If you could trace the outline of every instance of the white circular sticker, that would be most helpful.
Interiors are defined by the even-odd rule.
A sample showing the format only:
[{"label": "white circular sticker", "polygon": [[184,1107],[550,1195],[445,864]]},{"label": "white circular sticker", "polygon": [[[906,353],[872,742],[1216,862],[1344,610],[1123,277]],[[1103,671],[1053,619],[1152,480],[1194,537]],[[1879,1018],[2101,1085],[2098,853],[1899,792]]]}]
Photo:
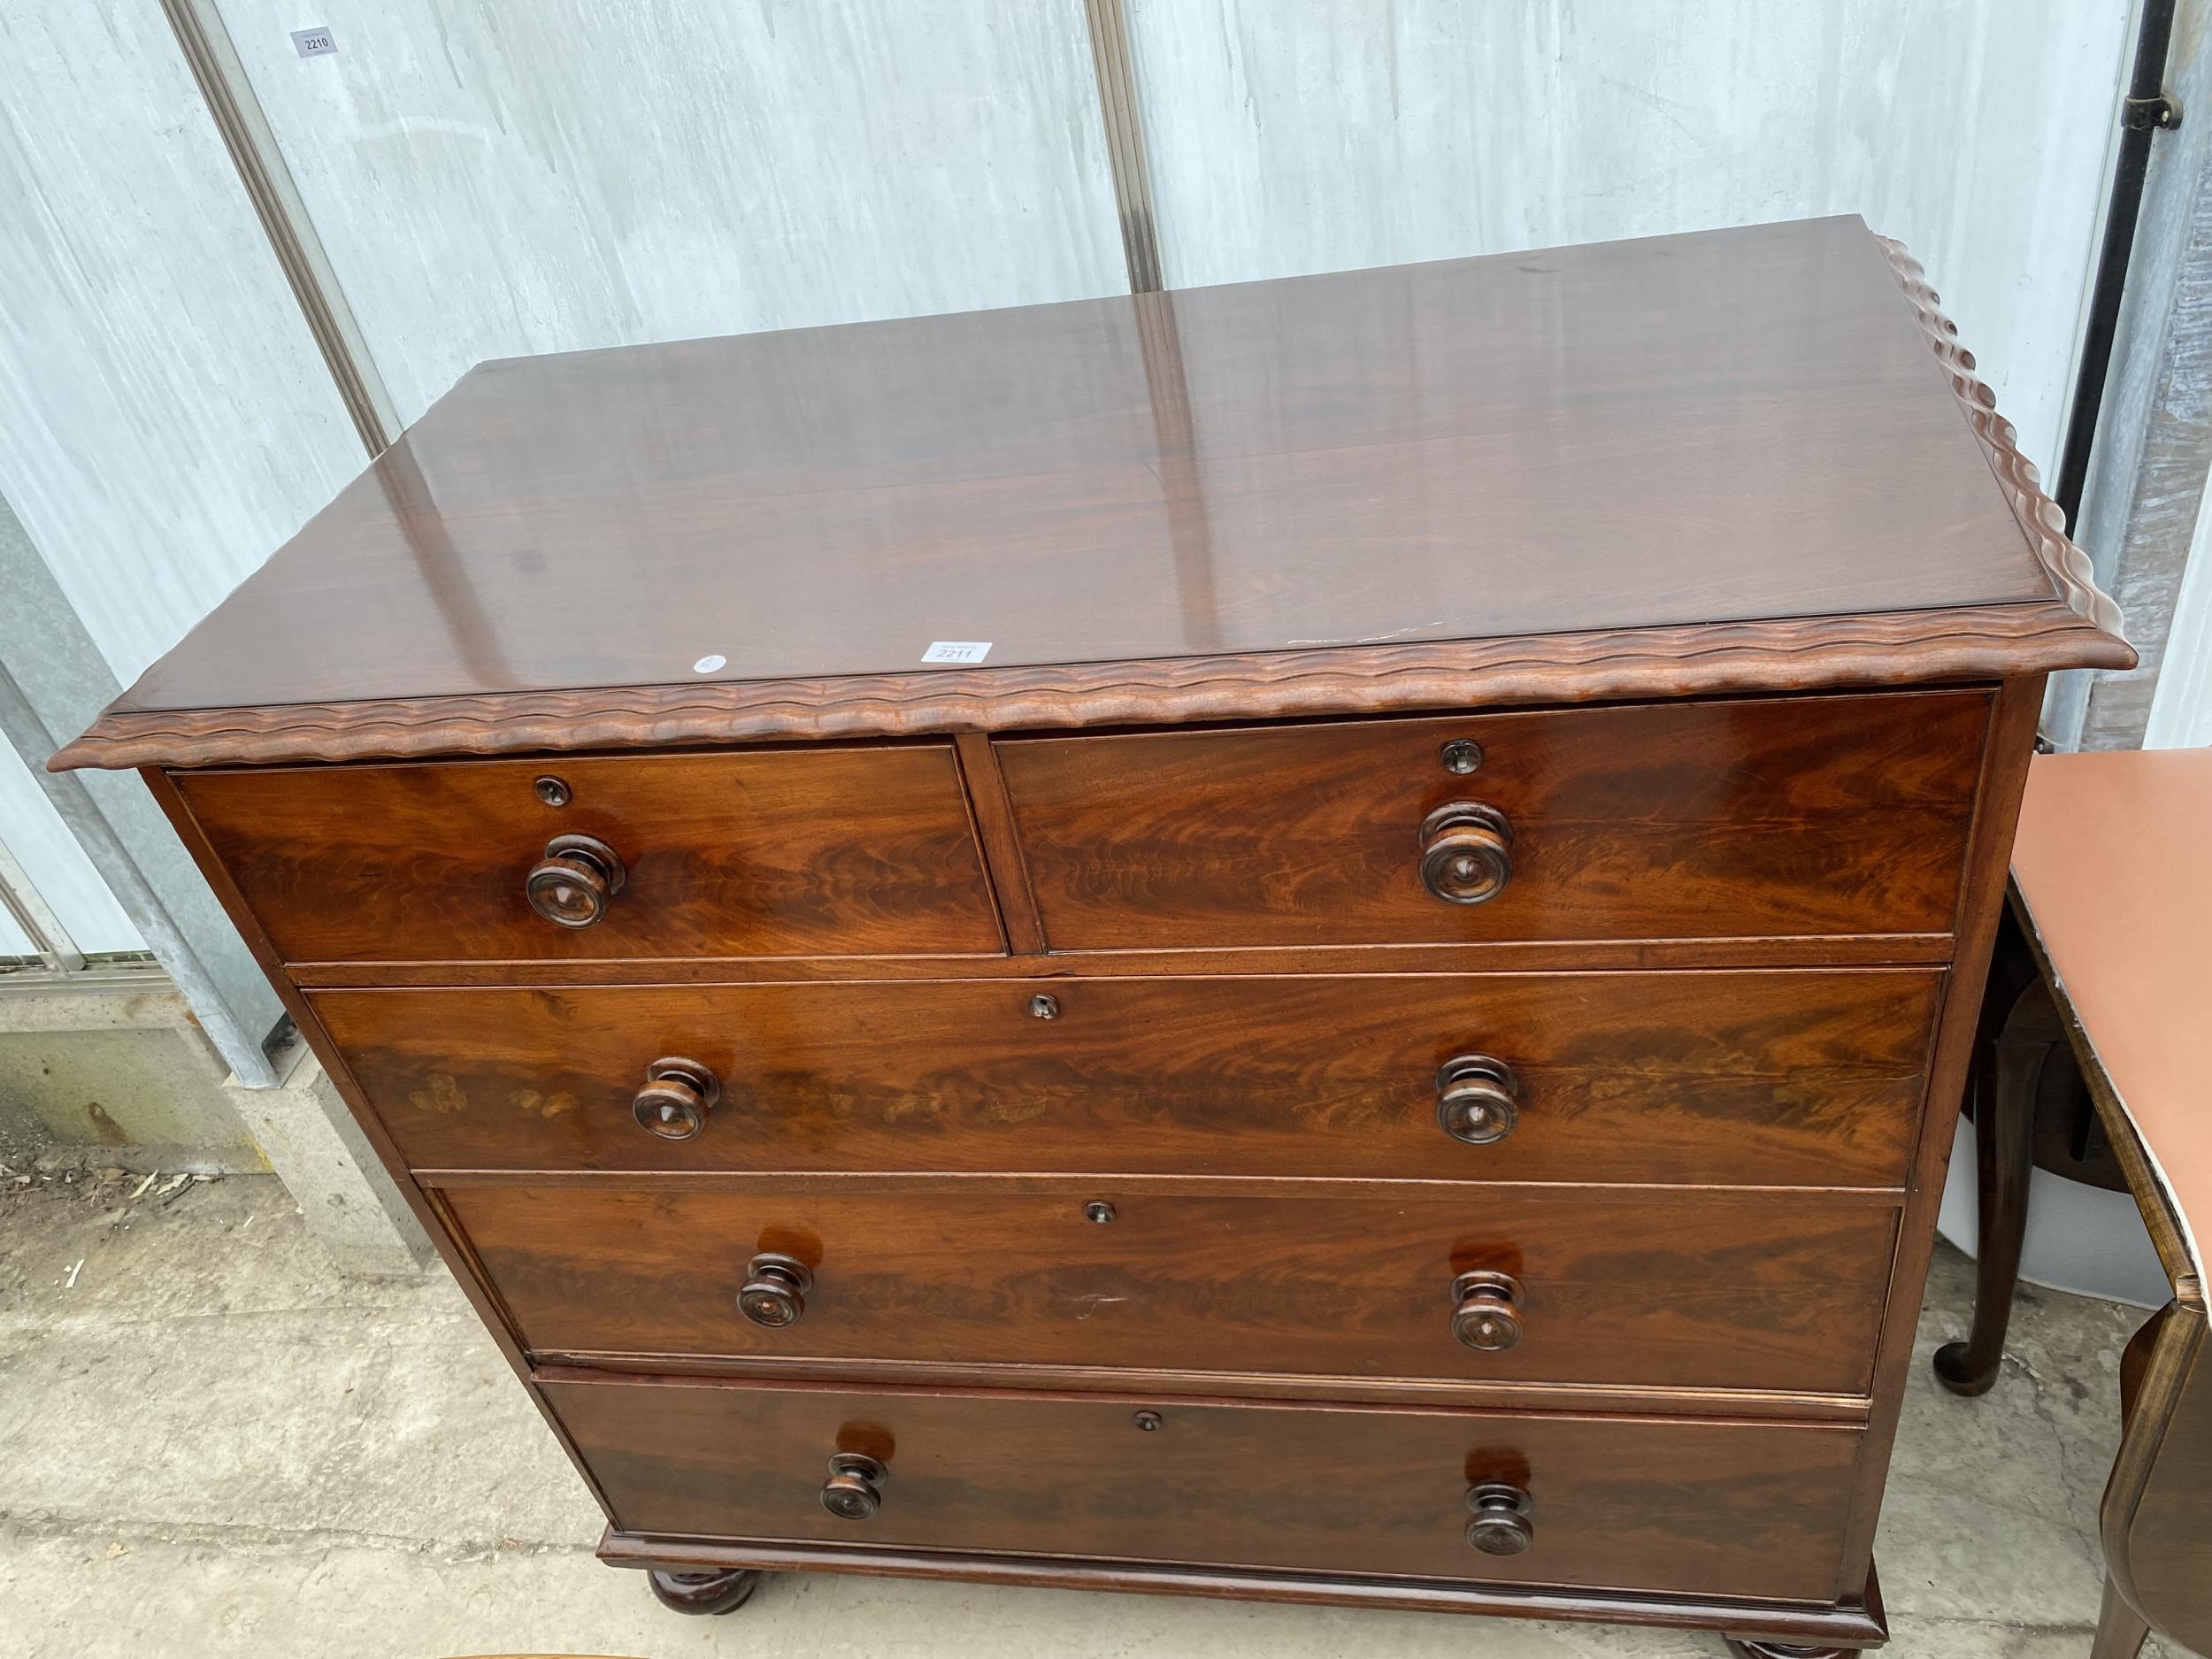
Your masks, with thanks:
[{"label": "white circular sticker", "polygon": [[710,654],[700,658],[693,664],[694,672],[702,674],[714,673],[726,666],[726,657],[718,654]]}]

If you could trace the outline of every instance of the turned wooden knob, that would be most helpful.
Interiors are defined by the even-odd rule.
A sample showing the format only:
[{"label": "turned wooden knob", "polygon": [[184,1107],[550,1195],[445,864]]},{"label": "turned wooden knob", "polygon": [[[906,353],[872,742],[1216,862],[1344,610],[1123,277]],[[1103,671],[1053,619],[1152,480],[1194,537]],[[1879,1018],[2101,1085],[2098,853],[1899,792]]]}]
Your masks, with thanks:
[{"label": "turned wooden knob", "polygon": [[1466,1530],[1467,1541],[1477,1550],[1486,1555],[1505,1556],[1521,1554],[1532,1545],[1533,1531],[1528,1517],[1532,1503],[1527,1492],[1508,1482],[1492,1481],[1476,1484],[1467,1494],[1466,1503],[1473,1517]]},{"label": "turned wooden knob", "polygon": [[1421,879],[1432,895],[1447,902],[1466,905],[1486,902],[1500,895],[1513,873],[1509,850],[1514,833],[1503,813],[1484,803],[1462,802],[1441,806],[1427,816],[1419,832]]},{"label": "turned wooden knob", "polygon": [[1521,1293],[1520,1283],[1509,1273],[1479,1269],[1457,1275],[1451,1288],[1455,1306],[1451,1325],[1453,1335],[1467,1348],[1486,1352],[1500,1352],[1514,1348],[1522,1338],[1523,1325],[1517,1305]]},{"label": "turned wooden knob", "polygon": [[738,1294],[739,1310],[749,1321],[767,1328],[782,1328],[795,1324],[803,1316],[813,1278],[810,1269],[795,1258],[777,1253],[761,1253],[753,1257],[748,1267],[748,1279]]},{"label": "turned wooden knob", "polygon": [[1465,1054],[1448,1059],[1437,1073],[1438,1104],[1437,1116],[1440,1126],[1455,1139],[1471,1145],[1491,1144],[1509,1136],[1517,1126],[1519,1083],[1509,1064],[1483,1054]]},{"label": "turned wooden knob", "polygon": [[636,1123],[661,1139],[681,1141],[695,1138],[703,1130],[709,1112],[718,1103],[722,1088],[712,1070],[699,1063],[679,1056],[657,1059],[647,1068],[647,1082],[634,1097],[633,1110]]},{"label": "turned wooden knob", "polygon": [[546,844],[544,856],[526,877],[526,895],[532,909],[543,918],[566,928],[588,927],[601,919],[613,896],[621,891],[626,877],[623,862],[611,848],[592,836],[563,833]]},{"label": "turned wooden knob", "polygon": [[881,1485],[887,1480],[888,1471],[884,1464],[873,1457],[856,1453],[837,1453],[827,1459],[830,1476],[821,1492],[821,1503],[830,1513],[845,1520],[864,1521],[873,1517],[881,1507]]}]

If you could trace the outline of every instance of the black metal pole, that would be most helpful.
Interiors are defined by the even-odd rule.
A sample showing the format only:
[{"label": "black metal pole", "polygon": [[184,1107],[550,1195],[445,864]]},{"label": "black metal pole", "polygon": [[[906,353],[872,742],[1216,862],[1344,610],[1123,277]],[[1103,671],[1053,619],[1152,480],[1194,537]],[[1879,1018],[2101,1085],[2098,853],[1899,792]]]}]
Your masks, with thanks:
[{"label": "black metal pole", "polygon": [[2055,499],[2064,516],[2070,535],[2074,530],[2087,476],[2138,222],[2154,130],[2179,125],[2180,107],[2164,93],[2163,85],[2176,0],[2144,0],[2131,81],[2123,107],[2120,143],[2058,475]]}]

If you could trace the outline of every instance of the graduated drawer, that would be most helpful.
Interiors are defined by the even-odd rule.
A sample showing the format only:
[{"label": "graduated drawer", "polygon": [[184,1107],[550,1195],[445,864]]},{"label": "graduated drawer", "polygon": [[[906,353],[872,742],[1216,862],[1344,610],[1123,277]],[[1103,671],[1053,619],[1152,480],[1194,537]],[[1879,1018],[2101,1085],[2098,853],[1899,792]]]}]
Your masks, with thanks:
[{"label": "graduated drawer", "polygon": [[[417,1168],[1134,1172],[1499,1180],[1901,1187],[1909,1162],[1940,972],[1932,970],[1070,979],[676,987],[325,991],[310,999],[410,1164]],[[692,1139],[662,1140],[633,1117],[654,1061],[683,1057],[715,1078],[720,1096]],[[1487,1056],[1502,1064],[1515,1115],[1504,1138],[1471,1145],[1446,1132],[1493,1133],[1505,1119],[1470,1125],[1447,1102],[1453,1062]]]},{"label": "graduated drawer", "polygon": [[[1413,1187],[1376,1195],[1194,1195],[1080,1184],[839,1182],[827,1188],[756,1179],[741,1188],[637,1187],[590,1184],[455,1186],[444,1200],[533,1352],[1176,1370],[1285,1375],[1864,1393],[1885,1298],[1896,1215],[1886,1204],[1500,1192],[1443,1196]],[[770,1326],[741,1311],[741,1288],[785,1290],[774,1256],[805,1269],[793,1322]],[[1455,1325],[1479,1315],[1489,1321],[1463,1341]]]},{"label": "graduated drawer", "polygon": [[[292,962],[593,959],[1000,950],[1002,940],[950,748],[918,744],[180,772],[173,780],[197,823],[280,956]],[[581,835],[601,842],[622,862],[623,878],[596,920],[569,927],[537,913],[525,891],[557,837]],[[589,885],[540,879],[541,903],[583,913]]]},{"label": "graduated drawer", "polygon": [[1983,691],[1669,703],[1221,730],[1032,737],[1001,741],[998,753],[1043,928],[1054,949],[1942,933],[1951,931],[1990,703]]},{"label": "graduated drawer", "polygon": [[[545,1382],[542,1390],[608,1499],[618,1528],[637,1533],[1288,1570],[1822,1602],[1836,1597],[1859,1432],[1839,1427],[1150,1400],[609,1380]],[[833,1454],[868,1458],[882,1469],[873,1515],[849,1519],[828,1511],[822,1496]],[[1525,1495],[1526,1546],[1516,1554],[1489,1554],[1470,1544],[1471,1493],[1491,1486],[1492,1513]],[[1483,1534],[1502,1548],[1521,1540],[1494,1522]]]}]

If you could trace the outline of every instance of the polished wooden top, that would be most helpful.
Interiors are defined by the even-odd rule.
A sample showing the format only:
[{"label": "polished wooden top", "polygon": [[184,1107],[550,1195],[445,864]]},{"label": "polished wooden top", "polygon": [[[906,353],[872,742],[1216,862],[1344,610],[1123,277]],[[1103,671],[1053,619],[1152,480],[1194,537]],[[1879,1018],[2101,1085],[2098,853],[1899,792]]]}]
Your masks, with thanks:
[{"label": "polished wooden top", "polygon": [[[320,705],[299,755],[505,747],[524,714],[544,747],[612,705],[632,721],[591,741],[1178,717],[1216,712],[1190,684],[1282,680],[1284,654],[1316,654],[1353,689],[1336,698],[1311,686],[1280,710],[1433,704],[1530,693],[1471,679],[1516,638],[1576,641],[1516,658],[1536,670],[1622,660],[1621,630],[1655,670],[1724,648],[1749,657],[1701,683],[1796,684],[2048,666],[2125,656],[2038,506],[2041,495],[1915,276],[1853,217],[1176,292],[484,363],[117,703],[117,714]],[[1062,707],[1065,693],[1118,680],[1064,665],[1191,661],[1179,703]],[[820,682],[874,675],[899,715],[737,718],[731,710],[838,701]],[[538,698],[485,708],[417,742],[423,699]],[[933,641],[988,641],[981,670],[925,666]],[[165,758],[271,757],[283,746],[219,740]],[[580,687],[676,687],[660,699],[548,701]],[[208,738],[209,724],[141,718],[103,728]],[[93,742],[64,763],[134,764],[150,756]],[[1543,687],[1555,696],[1617,691],[1617,673]],[[1421,680],[1363,698],[1361,685],[1394,673]],[[913,712],[956,689],[977,703]],[[289,716],[223,730],[298,730]]]},{"label": "polished wooden top", "polygon": [[2177,1217],[2184,1247],[2200,1283],[2205,1272],[2204,1243],[2212,1237],[2212,1049],[2204,1040],[2212,999],[2212,872],[2204,857],[2212,819],[2212,749],[2114,752],[2038,757],[2031,768],[2012,859],[2013,881],[2061,997],[2075,1016]]}]

